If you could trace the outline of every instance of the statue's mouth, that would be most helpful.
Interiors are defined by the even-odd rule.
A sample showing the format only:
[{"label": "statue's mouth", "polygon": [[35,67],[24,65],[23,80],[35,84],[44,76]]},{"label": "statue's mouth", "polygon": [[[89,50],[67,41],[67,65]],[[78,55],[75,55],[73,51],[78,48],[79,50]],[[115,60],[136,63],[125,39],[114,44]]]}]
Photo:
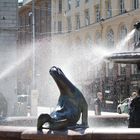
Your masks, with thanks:
[{"label": "statue's mouth", "polygon": [[49,73],[53,72],[57,71],[57,67],[53,66],[50,70],[49,72],[51,72]]},{"label": "statue's mouth", "polygon": [[54,66],[50,69],[49,73],[52,75],[64,75],[61,69],[55,66]]},{"label": "statue's mouth", "polygon": [[49,72],[51,76],[52,76],[55,81],[57,85],[60,90],[61,94],[63,93],[61,91],[67,90],[66,91],[69,89],[69,83],[70,83],[64,74],[61,69],[55,66],[51,67],[51,68]]}]

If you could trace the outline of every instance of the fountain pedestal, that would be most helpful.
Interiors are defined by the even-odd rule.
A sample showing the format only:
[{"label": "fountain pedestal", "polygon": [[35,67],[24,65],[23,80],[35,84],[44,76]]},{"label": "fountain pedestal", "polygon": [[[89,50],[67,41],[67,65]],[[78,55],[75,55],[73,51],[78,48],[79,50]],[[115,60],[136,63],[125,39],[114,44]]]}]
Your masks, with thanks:
[{"label": "fountain pedestal", "polygon": [[0,129],[0,140],[139,140],[140,136],[140,129],[128,128],[106,128],[108,129],[102,128],[94,128],[80,129],[61,131],[55,131],[43,130],[43,133],[39,133],[37,132],[35,127],[15,127],[5,126],[1,126]]}]

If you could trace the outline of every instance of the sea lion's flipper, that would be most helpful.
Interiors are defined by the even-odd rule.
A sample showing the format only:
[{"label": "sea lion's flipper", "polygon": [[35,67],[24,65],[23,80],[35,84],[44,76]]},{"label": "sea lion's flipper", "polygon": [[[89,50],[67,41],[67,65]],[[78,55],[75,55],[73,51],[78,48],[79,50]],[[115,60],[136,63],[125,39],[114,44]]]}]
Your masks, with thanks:
[{"label": "sea lion's flipper", "polygon": [[49,122],[50,123],[52,119],[49,114],[42,114],[38,117],[37,124],[37,129],[38,131],[42,131],[43,127],[42,127],[44,123]]},{"label": "sea lion's flipper", "polygon": [[68,125],[68,120],[66,119],[62,119],[64,120],[60,120],[54,121],[50,123],[50,127],[48,127],[52,130],[55,130],[66,129]]}]

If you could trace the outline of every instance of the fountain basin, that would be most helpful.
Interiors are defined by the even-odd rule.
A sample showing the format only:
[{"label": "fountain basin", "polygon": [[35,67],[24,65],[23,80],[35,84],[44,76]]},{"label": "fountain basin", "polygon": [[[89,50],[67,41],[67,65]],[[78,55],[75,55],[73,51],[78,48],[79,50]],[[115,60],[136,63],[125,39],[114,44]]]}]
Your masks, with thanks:
[{"label": "fountain basin", "polygon": [[[98,128],[103,127],[117,127],[121,126],[126,127],[128,126],[128,115],[126,114],[119,114],[115,113],[115,114],[104,115],[96,116],[93,114],[89,114],[88,118],[89,126],[90,127],[94,127]],[[7,126],[17,126],[21,127],[19,126],[30,127],[36,127],[37,123],[37,117],[8,117],[10,118],[6,118],[0,121],[0,125]]]},{"label": "fountain basin", "polygon": [[120,126],[127,128],[128,126],[128,116],[127,114],[123,114],[123,115],[118,114],[116,115],[105,115],[97,116],[89,117],[88,121],[89,123],[89,127],[94,127],[98,128],[105,127],[111,128],[109,127],[122,127]]},{"label": "fountain basin", "polygon": [[43,130],[43,133],[41,133],[37,132],[36,127],[27,127],[1,126],[0,129],[0,140],[125,140],[129,139],[134,140],[139,140],[140,136],[140,129],[128,128],[122,128],[124,127],[116,128],[93,128],[81,129],[69,130],[57,131]]}]

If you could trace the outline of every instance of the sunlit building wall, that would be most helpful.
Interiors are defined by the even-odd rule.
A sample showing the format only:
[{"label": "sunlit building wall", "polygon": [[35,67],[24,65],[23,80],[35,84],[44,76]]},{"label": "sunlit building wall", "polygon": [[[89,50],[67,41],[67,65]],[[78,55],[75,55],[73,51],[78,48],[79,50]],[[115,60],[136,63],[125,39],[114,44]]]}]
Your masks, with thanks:
[{"label": "sunlit building wall", "polygon": [[[34,8],[35,12],[34,14],[35,20],[35,52],[34,56],[35,60],[35,81],[36,89],[38,90],[39,94],[39,105],[46,105],[46,100],[43,99],[45,98],[46,99],[47,93],[46,86],[48,82],[48,77],[45,76],[48,74],[49,60],[47,53],[49,46],[47,43],[50,42],[51,34],[51,0],[34,0],[35,4]],[[24,0],[23,3],[23,7],[22,5],[19,9],[19,22],[18,43],[18,57],[20,58],[24,50],[32,51],[33,47],[32,43],[33,41],[33,34],[32,13],[32,0]],[[30,106],[30,97],[31,91],[33,88],[33,84],[32,86],[33,80],[33,59],[32,54],[21,66],[18,72],[18,88],[17,92],[19,96],[20,95],[23,94],[28,96],[27,101],[26,99],[27,106]],[[21,77],[21,73],[23,73],[22,75]]]},{"label": "sunlit building wall", "polygon": [[[129,32],[133,30],[133,26],[136,21],[140,20],[140,0],[108,0],[52,0],[52,38],[55,40],[59,38],[60,40],[65,38],[68,45],[75,45],[75,47],[81,45],[81,47],[93,47],[91,48],[102,46],[111,49],[115,49],[117,45]],[[99,89],[104,93],[109,92],[112,97],[116,97],[116,100],[121,100],[126,97],[134,90],[139,86],[140,74],[135,65],[125,65],[104,63],[102,67],[103,67],[100,74],[95,75],[97,81],[91,81],[93,88],[94,96]],[[136,32],[134,38],[129,41],[125,46],[124,50],[132,50],[134,43],[138,41],[140,36],[140,33]],[[116,88],[110,88],[114,86]]]},{"label": "sunlit building wall", "polygon": [[17,47],[17,31],[18,29],[17,24],[17,20],[18,4],[17,0],[1,0],[0,3],[0,116],[6,116],[6,115],[10,116],[14,115],[14,106],[17,101],[17,84],[16,69],[17,71],[15,64],[17,60],[17,55],[16,51]]}]

